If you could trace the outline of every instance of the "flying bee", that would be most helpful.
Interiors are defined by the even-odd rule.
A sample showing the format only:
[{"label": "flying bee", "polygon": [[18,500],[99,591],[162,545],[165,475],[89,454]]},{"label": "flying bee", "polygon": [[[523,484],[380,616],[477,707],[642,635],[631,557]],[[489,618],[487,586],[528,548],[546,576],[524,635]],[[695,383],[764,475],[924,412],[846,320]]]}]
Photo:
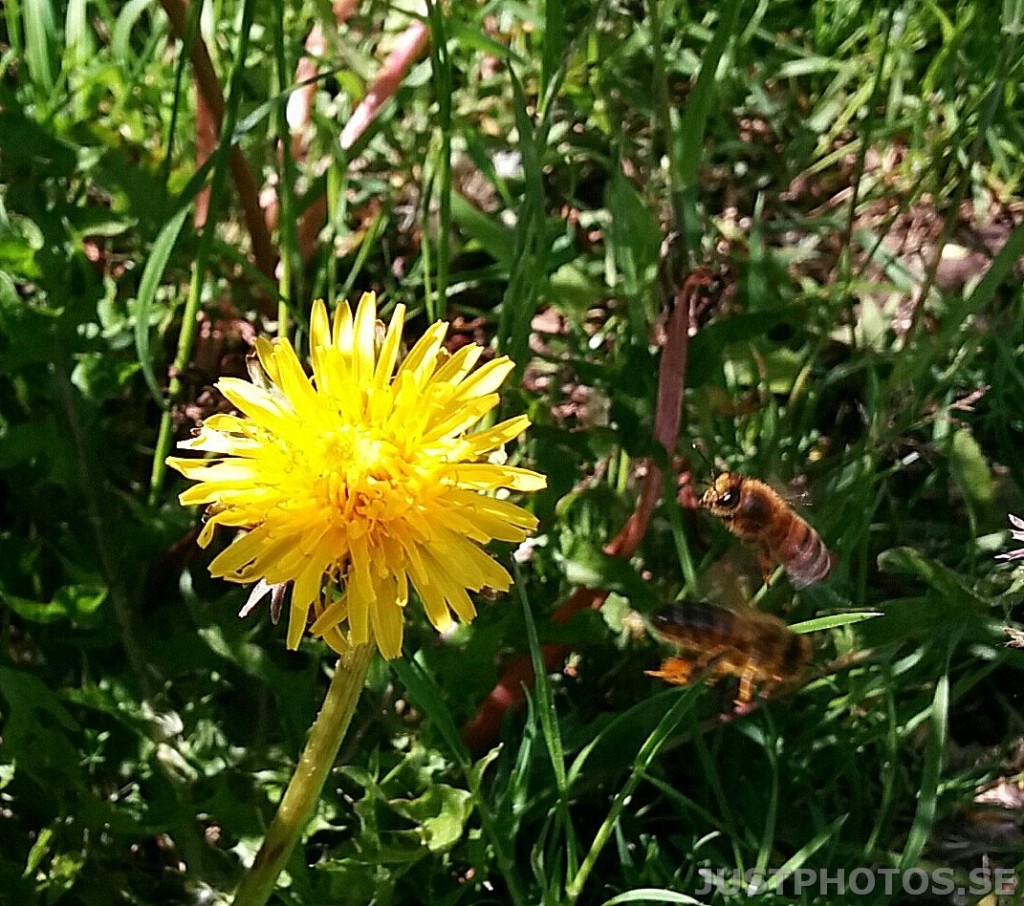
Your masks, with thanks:
[{"label": "flying bee", "polygon": [[718,475],[702,496],[700,506],[722,520],[730,531],[743,541],[759,547],[762,557],[762,565],[768,570],[773,560],[783,566],[795,587],[800,588],[822,581],[829,575],[835,560],[817,532],[788,506],[777,493],[761,481],[729,471]]},{"label": "flying bee", "polygon": [[724,676],[738,676],[739,684],[735,705],[742,708],[752,700],[755,684],[766,692],[775,687],[797,685],[811,657],[813,645],[808,637],[791,632],[783,621],[772,615],[752,609],[735,612],[705,603],[676,603],[654,616],[652,621],[657,633],[680,649],[679,656],[664,659],[658,671],[647,671],[648,675],[658,677],[672,684],[685,685],[705,673],[711,683]]}]

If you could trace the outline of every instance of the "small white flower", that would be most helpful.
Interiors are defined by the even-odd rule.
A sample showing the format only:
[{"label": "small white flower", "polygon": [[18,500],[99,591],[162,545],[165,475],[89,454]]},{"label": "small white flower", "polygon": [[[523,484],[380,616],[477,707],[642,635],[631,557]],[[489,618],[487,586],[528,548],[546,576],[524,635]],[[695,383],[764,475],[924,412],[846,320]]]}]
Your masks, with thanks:
[{"label": "small white flower", "polygon": [[[1011,529],[1011,536],[1014,541],[1024,542],[1024,520],[1012,514],[1007,514],[1011,523],[1017,530]],[[1018,549],[997,555],[996,559],[1009,560],[1013,560],[1024,559],[1024,548],[1018,548]]]}]

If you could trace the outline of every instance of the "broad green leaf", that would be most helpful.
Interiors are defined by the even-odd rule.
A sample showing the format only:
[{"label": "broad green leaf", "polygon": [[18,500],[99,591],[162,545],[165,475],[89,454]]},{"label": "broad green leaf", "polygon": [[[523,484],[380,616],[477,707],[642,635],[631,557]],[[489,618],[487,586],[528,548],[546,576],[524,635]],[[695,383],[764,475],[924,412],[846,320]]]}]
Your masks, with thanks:
[{"label": "broad green leaf", "polygon": [[632,299],[641,294],[653,281],[656,275],[662,236],[662,232],[656,217],[634,187],[617,168],[606,191],[606,202],[611,218],[606,234],[610,246],[623,279],[623,288],[626,296]]},{"label": "broad green leaf", "polygon": [[985,507],[991,503],[994,491],[993,478],[984,454],[969,428],[960,428],[953,435],[949,453],[951,470],[966,499],[974,508]]},{"label": "broad green leaf", "polygon": [[652,610],[660,601],[628,561],[612,556],[577,537],[564,561],[565,578],[570,584],[613,591],[629,598],[634,607],[644,610]]},{"label": "broad green leaf", "polygon": [[474,239],[484,251],[506,268],[511,267],[515,253],[515,235],[497,220],[482,212],[465,200],[461,195],[455,194],[452,199],[452,215],[454,222],[458,224],[470,238]]},{"label": "broad green leaf", "polygon": [[930,587],[950,600],[978,605],[982,603],[971,586],[955,571],[909,547],[900,547],[883,551],[878,557],[879,568],[886,572],[915,576],[921,579]]},{"label": "broad green leaf", "polygon": [[41,252],[45,243],[43,233],[35,223],[27,218],[16,215],[10,215],[6,218],[0,219],[0,268],[12,275],[31,279],[39,277],[41,272],[37,260],[37,254]]},{"label": "broad green leaf", "polygon": [[86,622],[92,617],[107,598],[107,588],[82,585],[62,586],[49,602],[35,601],[8,593],[4,595],[4,600],[12,610],[27,620],[37,623],[50,623],[65,619],[72,620],[79,623]]},{"label": "broad green leaf", "polygon": [[497,759],[501,752],[502,746],[498,745],[492,749],[474,763],[472,765],[467,773],[469,784],[473,789],[481,789],[483,782],[483,778],[489,766]]},{"label": "broad green leaf", "polygon": [[101,403],[112,398],[122,391],[133,375],[140,370],[139,362],[115,358],[105,353],[92,353],[80,358],[71,375],[71,381],[85,398],[95,403]]},{"label": "broad green leaf", "polygon": [[5,701],[4,748],[9,753],[31,753],[35,756],[18,761],[19,772],[23,770],[45,789],[60,789],[61,795],[70,796],[81,783],[80,727],[56,695],[43,681],[24,670],[0,666],[0,701]]},{"label": "broad green leaf", "polygon": [[472,812],[472,798],[470,792],[442,784],[435,784],[426,793],[415,799],[392,799],[389,804],[395,811],[419,825],[423,844],[433,853],[443,853],[455,845],[464,833],[466,822]]}]

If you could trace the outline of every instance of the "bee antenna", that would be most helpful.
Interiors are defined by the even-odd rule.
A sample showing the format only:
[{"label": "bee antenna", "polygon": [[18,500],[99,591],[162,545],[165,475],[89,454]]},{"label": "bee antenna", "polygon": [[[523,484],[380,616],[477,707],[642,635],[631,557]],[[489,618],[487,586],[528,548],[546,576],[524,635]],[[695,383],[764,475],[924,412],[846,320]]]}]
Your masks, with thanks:
[{"label": "bee antenna", "polygon": [[705,452],[694,442],[691,446],[692,451],[696,454],[697,458],[707,467],[707,472],[710,476],[715,474],[715,467]]}]

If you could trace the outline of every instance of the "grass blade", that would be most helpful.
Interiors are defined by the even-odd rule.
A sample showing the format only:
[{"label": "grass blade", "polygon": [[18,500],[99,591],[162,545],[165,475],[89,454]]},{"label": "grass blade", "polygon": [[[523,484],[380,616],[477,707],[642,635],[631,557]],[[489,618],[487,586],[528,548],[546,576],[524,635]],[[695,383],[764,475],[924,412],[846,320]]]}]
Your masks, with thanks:
[{"label": "grass blade", "polygon": [[171,254],[176,244],[185,221],[191,210],[191,203],[182,206],[165,225],[154,242],[141,279],[135,307],[135,346],[142,373],[154,399],[162,409],[165,405],[164,395],[154,373],[150,345],[150,316],[155,298]]},{"label": "grass blade", "polygon": [[535,689],[541,727],[555,779],[558,796],[558,809],[559,821],[566,839],[567,878],[574,876],[578,870],[578,843],[569,813],[568,786],[564,752],[549,678],[531,609],[525,593],[525,584],[517,563],[515,569],[515,584],[522,608],[536,681]]},{"label": "grass blade", "polygon": [[923,771],[918,794],[918,805],[908,837],[907,843],[899,862],[899,869],[905,871],[915,867],[934,830],[937,808],[938,791],[944,752],[947,746],[949,709],[950,704],[948,666],[947,659],[947,672],[938,680],[930,711],[930,727]]},{"label": "grass blade", "polygon": [[679,695],[676,701],[644,743],[635,760],[629,776],[623,786],[613,799],[607,815],[599,828],[579,870],[566,888],[566,901],[571,904],[576,902],[601,852],[608,841],[629,799],[633,794],[651,763],[670,736],[692,707],[693,697],[684,692]]}]

